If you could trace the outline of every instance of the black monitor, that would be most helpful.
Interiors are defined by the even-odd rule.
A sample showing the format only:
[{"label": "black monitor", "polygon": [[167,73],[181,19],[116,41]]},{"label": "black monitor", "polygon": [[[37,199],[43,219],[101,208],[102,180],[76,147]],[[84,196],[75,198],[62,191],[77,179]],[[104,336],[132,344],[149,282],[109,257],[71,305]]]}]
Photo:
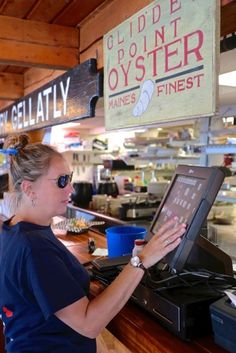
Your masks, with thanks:
[{"label": "black monitor", "polygon": [[168,254],[163,260],[169,267],[171,272],[180,272],[183,268],[187,261],[190,253],[200,232],[202,226],[205,221],[224,179],[224,174],[218,167],[204,167],[179,165],[176,169],[175,173],[158,209],[154,217],[147,240],[155,234],[162,224],[175,216],[177,217],[176,225],[180,223],[186,223],[187,225],[186,231],[178,247]]}]

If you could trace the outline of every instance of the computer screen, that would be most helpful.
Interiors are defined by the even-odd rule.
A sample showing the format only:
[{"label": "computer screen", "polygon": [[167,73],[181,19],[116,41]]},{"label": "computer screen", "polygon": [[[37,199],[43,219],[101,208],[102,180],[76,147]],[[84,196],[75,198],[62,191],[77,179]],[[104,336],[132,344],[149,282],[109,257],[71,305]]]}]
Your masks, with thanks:
[{"label": "computer screen", "polygon": [[186,231],[178,247],[166,256],[163,261],[168,264],[171,271],[174,272],[178,272],[182,270],[187,260],[195,241],[208,214],[224,179],[224,175],[222,171],[216,167],[209,167],[187,166],[182,165],[177,167],[175,173],[158,209],[151,225],[148,239],[157,232],[161,225],[170,219],[176,216],[176,226],[181,223],[185,223],[187,226]]}]

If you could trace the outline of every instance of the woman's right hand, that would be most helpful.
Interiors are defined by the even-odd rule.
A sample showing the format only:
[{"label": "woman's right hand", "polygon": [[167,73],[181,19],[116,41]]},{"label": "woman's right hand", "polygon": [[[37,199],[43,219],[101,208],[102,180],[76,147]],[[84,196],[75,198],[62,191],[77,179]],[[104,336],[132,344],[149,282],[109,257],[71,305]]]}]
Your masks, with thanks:
[{"label": "woman's right hand", "polygon": [[186,224],[181,224],[176,227],[176,218],[174,218],[162,225],[158,231],[149,241],[145,246],[141,253],[140,252],[140,257],[142,261],[145,268],[148,268],[152,266],[160,260],[167,254],[178,246],[181,241],[181,236],[185,233],[186,229]]}]

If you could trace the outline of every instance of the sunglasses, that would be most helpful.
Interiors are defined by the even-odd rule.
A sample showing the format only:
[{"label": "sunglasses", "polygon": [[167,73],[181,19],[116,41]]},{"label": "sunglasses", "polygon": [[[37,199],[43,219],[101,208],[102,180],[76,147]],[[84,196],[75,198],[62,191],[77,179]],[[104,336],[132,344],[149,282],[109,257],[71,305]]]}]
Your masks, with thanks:
[{"label": "sunglasses", "polygon": [[71,174],[67,174],[61,175],[57,178],[53,179],[47,179],[50,180],[55,180],[58,187],[58,188],[62,189],[66,187],[69,184],[67,183],[71,183],[73,175],[73,171]]}]

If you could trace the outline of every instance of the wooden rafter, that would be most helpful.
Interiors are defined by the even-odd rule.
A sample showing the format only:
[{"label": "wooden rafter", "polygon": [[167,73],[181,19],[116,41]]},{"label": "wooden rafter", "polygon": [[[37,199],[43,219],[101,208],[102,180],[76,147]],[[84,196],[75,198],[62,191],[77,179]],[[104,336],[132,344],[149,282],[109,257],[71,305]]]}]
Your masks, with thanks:
[{"label": "wooden rafter", "polygon": [[74,28],[70,28],[62,26],[34,21],[25,20],[4,16],[0,16],[0,64],[16,65],[28,67],[40,67],[58,69],[66,69],[74,67],[78,64],[78,52],[79,40],[78,29]]},{"label": "wooden rafter", "polygon": [[236,2],[235,0],[233,1],[228,1],[225,5],[221,7],[221,35],[222,37],[232,33],[236,32]]},{"label": "wooden rafter", "polygon": [[14,100],[20,98],[24,93],[24,89],[23,85],[24,79],[23,75],[18,74],[14,74],[2,72],[0,74],[0,99],[7,100]]}]

